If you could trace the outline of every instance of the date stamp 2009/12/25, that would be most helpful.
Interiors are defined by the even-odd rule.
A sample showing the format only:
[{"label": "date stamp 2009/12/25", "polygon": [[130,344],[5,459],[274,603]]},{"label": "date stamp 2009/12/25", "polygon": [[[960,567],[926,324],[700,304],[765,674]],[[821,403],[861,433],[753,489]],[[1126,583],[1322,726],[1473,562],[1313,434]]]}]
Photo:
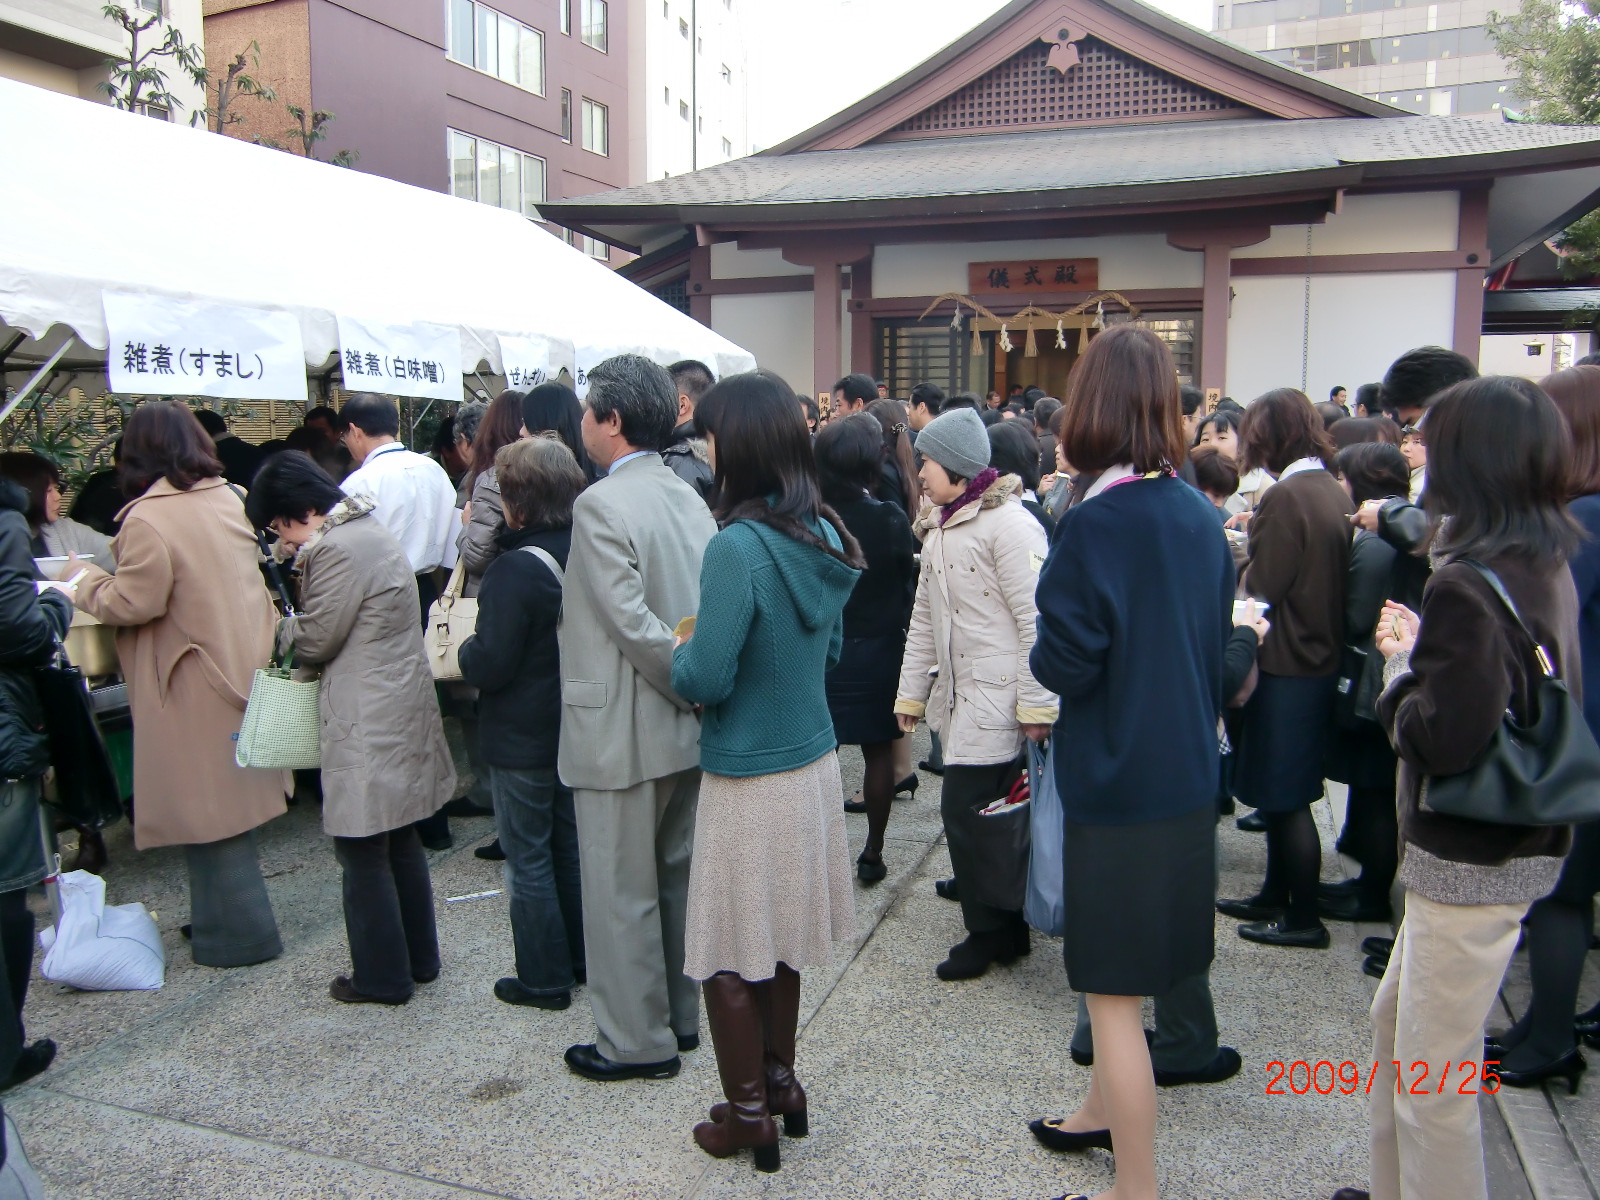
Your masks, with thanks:
[{"label": "date stamp 2009/12/25", "polygon": [[[1368,1071],[1363,1072],[1360,1065],[1349,1060],[1336,1064],[1324,1059],[1313,1064],[1301,1060],[1290,1063],[1275,1060],[1267,1065],[1266,1095],[1305,1095],[1311,1092],[1321,1095],[1371,1093],[1380,1064],[1374,1062]],[[1494,1070],[1500,1060],[1469,1061],[1457,1063],[1433,1064],[1421,1061],[1406,1065],[1393,1060],[1396,1093],[1420,1096],[1444,1094],[1448,1090],[1464,1096],[1496,1093],[1501,1082]]]}]

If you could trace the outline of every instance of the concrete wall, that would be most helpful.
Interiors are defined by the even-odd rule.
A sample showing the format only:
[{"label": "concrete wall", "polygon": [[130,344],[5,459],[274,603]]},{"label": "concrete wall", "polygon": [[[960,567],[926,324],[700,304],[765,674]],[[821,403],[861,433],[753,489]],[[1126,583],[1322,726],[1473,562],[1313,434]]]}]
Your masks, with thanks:
[{"label": "concrete wall", "polygon": [[787,262],[779,250],[744,250],[732,243],[716,243],[711,246],[711,277],[715,279],[735,279],[780,276],[811,276],[814,269]]},{"label": "concrete wall", "polygon": [[813,370],[813,298],[810,292],[753,295],[713,296],[711,328],[753,353],[759,366],[776,372],[801,394],[810,393]]},{"label": "concrete wall", "polygon": [[1450,345],[1453,332],[1455,277],[1449,272],[1312,276],[1310,288],[1309,348],[1306,343],[1306,287],[1303,275],[1234,278],[1225,393],[1244,403],[1273,388],[1303,386],[1313,400],[1325,400],[1331,387],[1342,384],[1353,392],[1360,383],[1380,381],[1389,364],[1404,351],[1423,345]]},{"label": "concrete wall", "polygon": [[[1483,374],[1512,375],[1535,380],[1571,366],[1578,359],[1593,351],[1596,335],[1587,331],[1568,333],[1540,333],[1487,335],[1483,337],[1480,352],[1480,370]],[[1539,354],[1529,354],[1529,345],[1538,346]]]},{"label": "concrete wall", "polygon": [[1162,234],[1073,239],[1047,239],[1022,241],[885,245],[877,247],[873,261],[873,290],[878,297],[935,295],[951,291],[968,291],[968,262],[1012,261],[1027,258],[1098,258],[1101,290],[1199,287],[1202,283],[1202,255],[1170,247]]}]

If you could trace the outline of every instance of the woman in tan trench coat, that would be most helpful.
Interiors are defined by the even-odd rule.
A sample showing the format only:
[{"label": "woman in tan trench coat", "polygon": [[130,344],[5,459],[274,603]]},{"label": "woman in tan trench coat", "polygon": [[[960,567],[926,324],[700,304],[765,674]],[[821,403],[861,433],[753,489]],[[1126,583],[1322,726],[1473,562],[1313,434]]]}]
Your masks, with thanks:
[{"label": "woman in tan trench coat", "polygon": [[282,775],[237,767],[234,750],[254,671],[267,663],[276,620],[257,565],[259,555],[240,497],[225,484],[209,439],[188,407],[174,402],[149,402],[136,409],[125,428],[119,481],[132,500],[119,515],[123,525],[114,545],[119,572],[113,576],[89,564],[77,591],[77,607],[117,630],[118,651],[129,693],[134,729],[135,841],[139,848],[184,845],[188,863],[194,960],[210,967],[242,966],[274,958],[282,947],[258,862],[252,830],[286,811]]},{"label": "woman in tan trench coat", "polygon": [[372,513],[373,502],[365,496],[348,497],[305,453],[290,451],[267,458],[254,478],[248,505],[251,521],[276,531],[284,547],[296,551],[300,612],[284,623],[280,640],[295,647],[297,662],[322,664],[320,700],[324,823],[343,871],[344,909],[353,970],[331,982],[330,993],[336,1001],[401,1004],[440,971],[428,861],[413,823],[435,814],[453,794],[456,778],[442,728],[436,693],[416,616],[418,600],[414,574],[400,545]]}]

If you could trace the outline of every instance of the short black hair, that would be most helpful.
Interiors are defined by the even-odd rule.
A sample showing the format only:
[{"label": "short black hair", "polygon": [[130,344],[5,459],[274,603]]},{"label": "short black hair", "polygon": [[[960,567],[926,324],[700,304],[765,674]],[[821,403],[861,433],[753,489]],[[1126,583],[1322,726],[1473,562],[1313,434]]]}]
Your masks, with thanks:
[{"label": "short black hair", "polygon": [[1395,411],[1426,408],[1433,397],[1456,383],[1477,378],[1479,373],[1473,363],[1462,354],[1439,346],[1424,346],[1407,352],[1396,359],[1387,372],[1382,383],[1382,404],[1385,409]]},{"label": "short black hair", "polygon": [[1350,445],[1339,451],[1336,460],[1336,470],[1349,484],[1354,502],[1359,505],[1368,501],[1409,496],[1411,468],[1399,448],[1386,442],[1366,441]]},{"label": "short black hair", "polygon": [[1533,382],[1513,377],[1492,376],[1460,382],[1431,397],[1425,424],[1429,450],[1428,479],[1422,503],[1436,522],[1432,551],[1448,559],[1474,558],[1491,563],[1499,557],[1512,557],[1550,568],[1562,564],[1578,545],[1583,532],[1568,511],[1572,439],[1565,421],[1549,396]]},{"label": "short black hair", "polygon": [[667,369],[679,394],[687,396],[691,404],[696,404],[713,385],[715,381],[713,374],[705,364],[697,360],[685,359],[674,363]]},{"label": "short black hair", "polygon": [[980,418],[985,426],[991,426],[1000,422],[1004,419],[1001,414],[1001,411],[996,409],[986,409],[980,412]]},{"label": "short black hair", "polygon": [[246,513],[255,527],[265,529],[275,520],[305,520],[312,514],[325,515],[346,496],[338,485],[306,452],[295,450],[285,450],[266,458],[256,472],[246,497]]},{"label": "short black hair", "polygon": [[794,406],[794,390],[774,372],[759,370],[725,377],[705,395],[695,412],[696,432],[716,438],[714,478],[717,491],[716,517],[721,521],[743,502],[766,498],[774,513],[804,521],[817,518],[822,501],[810,434]]},{"label": "short black hair", "polygon": [[881,478],[886,449],[881,423],[871,413],[862,412],[831,422],[817,435],[814,450],[823,499],[832,506],[862,498],[861,494],[875,492]]},{"label": "short black hair", "polygon": [[1223,396],[1218,402],[1214,411],[1226,411],[1241,415],[1244,411],[1244,406],[1231,397]]},{"label": "short black hair", "polygon": [[839,380],[834,386],[833,392],[842,392],[845,399],[852,402],[861,402],[872,403],[878,399],[878,384],[871,376],[860,373],[852,373]]},{"label": "short black hair", "polygon": [[332,407],[325,405],[317,405],[306,411],[301,424],[308,425],[315,421],[326,421],[333,428],[338,428],[339,424],[338,413]]},{"label": "short black hair", "polygon": [[1037,491],[1040,479],[1039,447],[1036,437],[1031,430],[1016,421],[1001,421],[988,427],[987,432],[990,445],[990,465],[1003,475],[1010,474],[1020,476],[1027,491]]},{"label": "short black hair", "polygon": [[1046,396],[1037,402],[1033,411],[1033,419],[1038,430],[1041,434],[1048,429],[1054,414],[1062,408],[1062,402],[1054,397]]},{"label": "short black hair", "polygon": [[213,437],[228,433],[228,428],[226,421],[221,414],[213,410],[205,408],[194,409],[196,417],[203,429]]},{"label": "short black hair", "polygon": [[1593,353],[1584,356],[1572,364],[1574,367],[1583,366],[1600,366],[1600,353]]},{"label": "short black hair", "polygon": [[339,428],[344,431],[353,426],[369,436],[398,436],[400,424],[399,410],[394,400],[387,396],[374,393],[362,392],[350,394],[338,414]]},{"label": "short black hair", "polygon": [[1366,383],[1358,386],[1355,397],[1354,405],[1365,408],[1368,416],[1373,417],[1377,416],[1380,408],[1381,385],[1377,383]]},{"label": "short black hair", "polygon": [[1181,384],[1179,388],[1179,394],[1181,410],[1185,417],[1191,416],[1204,405],[1204,394],[1201,389],[1191,384]]},{"label": "short black hair", "polygon": [[1348,391],[1344,385],[1336,385],[1330,389],[1329,397],[1330,403],[1339,394]]},{"label": "short black hair", "polygon": [[1037,402],[1047,394],[1043,388],[1036,386],[1030,386],[1024,390],[1022,401],[1025,409],[1031,410]]},{"label": "short black hair", "polygon": [[637,449],[659,452],[668,445],[677,422],[678,406],[677,393],[670,375],[664,367],[638,354],[619,354],[604,360],[589,372],[588,407],[598,421],[615,414],[620,417],[620,430],[623,440]]},{"label": "short black hair", "polygon": [[940,412],[944,412],[966,406],[974,411],[980,412],[984,410],[985,406],[981,398],[972,392],[963,392],[947,398]]},{"label": "short black hair", "polygon": [[1331,430],[1334,425],[1343,420],[1349,419],[1347,414],[1342,407],[1330,401],[1326,401],[1314,405],[1323,422],[1325,430]]},{"label": "short black hair", "polygon": [[942,410],[947,396],[943,388],[930,382],[916,384],[911,390],[907,407],[921,404],[933,415],[938,415]]},{"label": "short black hair", "polygon": [[1189,456],[1195,474],[1196,486],[1207,495],[1217,495],[1225,498],[1237,493],[1239,485],[1239,469],[1236,461],[1213,446],[1205,446],[1194,449]]}]

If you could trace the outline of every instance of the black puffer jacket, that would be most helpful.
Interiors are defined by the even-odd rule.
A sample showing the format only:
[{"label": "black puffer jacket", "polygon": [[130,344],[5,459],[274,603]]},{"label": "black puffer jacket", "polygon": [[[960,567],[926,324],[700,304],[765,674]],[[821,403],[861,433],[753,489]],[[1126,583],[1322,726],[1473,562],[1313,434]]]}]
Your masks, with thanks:
[{"label": "black puffer jacket", "polygon": [[0,780],[34,778],[44,774],[49,765],[48,745],[32,670],[49,661],[57,636],[64,635],[72,619],[72,605],[63,593],[53,588],[41,596],[34,587],[37,574],[30,551],[30,533],[25,516],[28,494],[14,482],[0,480]]}]

